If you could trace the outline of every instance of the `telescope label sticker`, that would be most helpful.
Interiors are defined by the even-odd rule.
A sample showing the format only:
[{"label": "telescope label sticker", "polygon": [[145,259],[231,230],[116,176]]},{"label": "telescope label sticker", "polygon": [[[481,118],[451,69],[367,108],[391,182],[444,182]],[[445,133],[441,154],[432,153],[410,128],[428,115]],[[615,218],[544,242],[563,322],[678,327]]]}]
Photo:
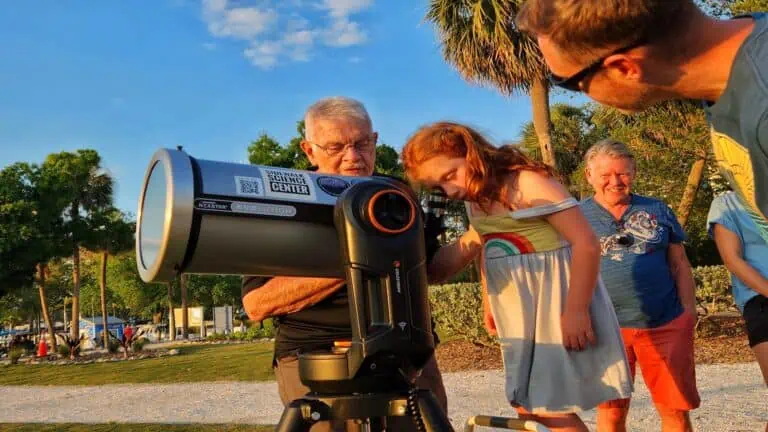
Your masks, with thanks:
[{"label": "telescope label sticker", "polygon": [[195,201],[195,207],[200,210],[228,213],[246,214],[281,217],[294,217],[297,212],[296,208],[289,205],[285,205],[262,203],[258,203],[204,199],[200,199]]},{"label": "telescope label sticker", "polygon": [[350,183],[343,179],[332,177],[323,176],[317,178],[317,183],[320,189],[329,194],[333,196],[338,196],[345,190],[350,186]]},{"label": "telescope label sticker", "polygon": [[293,200],[316,201],[316,196],[314,186],[309,175],[305,173],[285,170],[261,168],[262,175],[266,186],[265,191],[266,196],[271,197]]},{"label": "telescope label sticker", "polygon": [[235,176],[236,187],[237,195],[243,196],[256,197],[264,197],[264,189],[261,178]]}]

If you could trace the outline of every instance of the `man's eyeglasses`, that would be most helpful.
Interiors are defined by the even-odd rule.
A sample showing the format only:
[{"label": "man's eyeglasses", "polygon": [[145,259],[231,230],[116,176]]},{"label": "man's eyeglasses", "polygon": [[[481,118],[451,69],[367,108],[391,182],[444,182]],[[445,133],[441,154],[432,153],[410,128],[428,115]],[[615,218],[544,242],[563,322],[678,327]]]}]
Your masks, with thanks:
[{"label": "man's eyeglasses", "polygon": [[369,137],[361,139],[354,143],[348,144],[336,143],[332,143],[324,145],[316,144],[311,144],[321,149],[329,156],[336,156],[342,154],[348,147],[352,147],[357,151],[361,153],[367,152],[374,148],[376,144],[376,139],[374,135],[367,136]]},{"label": "man's eyeglasses", "polygon": [[646,44],[645,38],[643,38],[627,46],[618,49],[596,60],[592,63],[578,72],[568,77],[560,77],[550,72],[549,80],[552,85],[560,87],[570,91],[581,92],[581,82],[591,75],[595,73],[602,67],[605,60],[611,56],[633,49]]}]

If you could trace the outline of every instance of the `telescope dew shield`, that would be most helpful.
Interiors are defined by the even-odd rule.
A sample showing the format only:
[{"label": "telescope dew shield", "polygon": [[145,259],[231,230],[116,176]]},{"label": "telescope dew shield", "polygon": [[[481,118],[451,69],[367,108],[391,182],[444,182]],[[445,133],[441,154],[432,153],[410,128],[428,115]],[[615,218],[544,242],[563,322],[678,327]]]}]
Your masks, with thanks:
[{"label": "telescope dew shield", "polygon": [[338,235],[333,220],[334,207],[339,195],[351,185],[373,179],[369,177],[330,176],[306,171],[194,159],[181,150],[160,149],[153,156],[146,171],[137,214],[136,249],[139,274],[144,282],[170,282],[180,273],[323,277],[344,278],[344,270],[339,253]]}]

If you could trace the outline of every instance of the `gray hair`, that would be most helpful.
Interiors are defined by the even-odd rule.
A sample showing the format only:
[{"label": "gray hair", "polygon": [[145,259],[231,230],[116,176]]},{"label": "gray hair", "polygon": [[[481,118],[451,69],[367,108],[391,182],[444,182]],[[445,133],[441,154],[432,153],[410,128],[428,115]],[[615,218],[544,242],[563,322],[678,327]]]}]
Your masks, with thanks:
[{"label": "gray hair", "polygon": [[309,135],[311,130],[313,130],[313,123],[320,119],[355,119],[363,122],[372,127],[372,122],[366,109],[362,103],[353,99],[341,96],[336,96],[322,99],[311,105],[307,110],[304,117],[305,123],[305,133],[309,141]]},{"label": "gray hair", "polygon": [[589,166],[594,159],[600,156],[608,156],[614,158],[626,159],[631,161],[634,167],[636,163],[633,155],[625,144],[619,141],[608,139],[603,139],[589,148],[585,154],[586,165]]}]

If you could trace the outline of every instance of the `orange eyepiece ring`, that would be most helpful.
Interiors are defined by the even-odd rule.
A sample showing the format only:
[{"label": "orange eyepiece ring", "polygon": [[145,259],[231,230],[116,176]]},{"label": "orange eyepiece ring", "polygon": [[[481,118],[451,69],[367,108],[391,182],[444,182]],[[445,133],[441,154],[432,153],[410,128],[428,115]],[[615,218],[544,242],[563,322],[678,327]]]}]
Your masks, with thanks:
[{"label": "orange eyepiece ring", "polygon": [[[370,199],[367,210],[371,224],[379,231],[389,234],[399,234],[404,232],[411,228],[415,221],[415,217],[416,213],[415,208],[410,198],[404,193],[395,189],[385,189],[375,193]],[[410,217],[408,223],[403,228],[397,229],[391,229],[384,226],[376,219],[374,211],[374,206],[379,198],[388,193],[393,193],[402,196],[408,203],[410,210]]]}]

